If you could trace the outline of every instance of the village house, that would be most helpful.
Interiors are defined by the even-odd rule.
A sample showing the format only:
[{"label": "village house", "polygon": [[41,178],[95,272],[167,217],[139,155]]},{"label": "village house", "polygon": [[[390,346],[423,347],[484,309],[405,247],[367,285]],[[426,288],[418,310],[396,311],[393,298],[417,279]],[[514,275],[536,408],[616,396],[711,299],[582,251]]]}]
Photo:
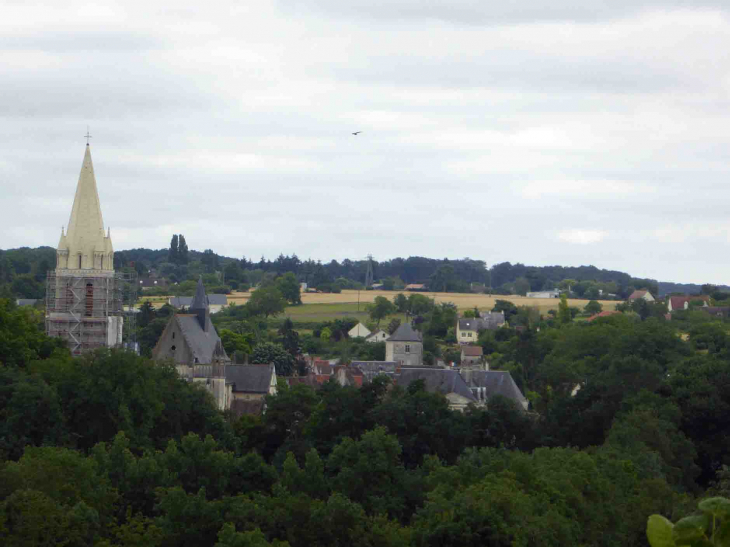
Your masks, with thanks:
[{"label": "village house", "polygon": [[521,410],[527,410],[529,403],[516,384],[508,371],[462,370],[430,368],[416,368],[404,367],[395,376],[396,384],[405,387],[418,380],[422,380],[426,391],[441,393],[446,397],[452,410],[462,411],[470,404],[477,406],[488,406],[490,400],[496,396],[502,396],[516,404]]},{"label": "village house", "polygon": [[225,379],[228,392],[227,396],[228,402],[227,407],[234,416],[241,416],[245,414],[261,415],[265,410],[265,396],[277,394],[277,377],[274,364],[268,365],[229,365],[225,367]]},{"label": "village house", "polygon": [[421,366],[423,362],[423,343],[421,334],[413,329],[410,323],[404,323],[389,337],[386,340],[386,361],[394,361],[404,365],[410,365]]},{"label": "village house", "polygon": [[559,298],[560,295],[558,289],[543,291],[529,292],[525,293],[527,298]]},{"label": "village house", "polygon": [[390,336],[384,329],[379,329],[369,335],[365,338],[366,342],[371,343],[384,342]]},{"label": "village house", "polygon": [[679,310],[687,310],[690,306],[690,302],[699,302],[701,307],[709,307],[710,301],[709,295],[689,295],[685,296],[672,296],[667,298],[667,308],[670,313]]},{"label": "village house", "polygon": [[478,333],[482,330],[496,330],[506,325],[505,321],[504,312],[482,312],[479,318],[458,318],[456,328],[456,336],[458,343],[463,344],[475,343],[478,338]]},{"label": "village house", "polygon": [[469,345],[463,345],[461,352],[461,365],[464,366],[480,365],[484,362],[483,349],[481,346]]},{"label": "village house", "polygon": [[639,299],[642,299],[648,302],[652,302],[656,300],[649,291],[645,290],[635,290],[628,298],[627,300],[630,304]]},{"label": "village house", "polygon": [[366,338],[372,333],[369,329],[360,322],[347,332],[350,338]]},{"label": "village house", "polygon": [[[210,314],[214,314],[220,311],[228,305],[227,299],[227,295],[223,294],[212,294],[207,296]],[[183,297],[172,297],[168,299],[168,303],[176,309],[189,308],[192,304],[194,297]]]}]

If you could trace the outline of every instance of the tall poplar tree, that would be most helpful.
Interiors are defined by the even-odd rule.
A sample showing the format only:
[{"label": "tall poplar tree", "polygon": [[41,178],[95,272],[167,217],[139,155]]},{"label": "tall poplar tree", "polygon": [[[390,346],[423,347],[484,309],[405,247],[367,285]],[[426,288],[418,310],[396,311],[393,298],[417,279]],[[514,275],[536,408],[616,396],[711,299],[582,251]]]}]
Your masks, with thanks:
[{"label": "tall poplar tree", "polygon": [[168,255],[168,261],[174,264],[179,263],[179,244],[178,235],[174,234],[172,238]]}]

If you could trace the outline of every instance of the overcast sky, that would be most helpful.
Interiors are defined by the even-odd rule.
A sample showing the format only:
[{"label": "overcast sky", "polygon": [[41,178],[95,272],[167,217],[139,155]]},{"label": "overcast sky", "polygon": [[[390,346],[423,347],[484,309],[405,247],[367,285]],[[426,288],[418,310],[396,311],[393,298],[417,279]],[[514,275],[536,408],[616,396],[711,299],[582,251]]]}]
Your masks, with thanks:
[{"label": "overcast sky", "polygon": [[116,249],[168,247],[172,233],[183,233],[191,249],[212,248],[221,255],[274,258],[281,252],[313,259],[420,256],[569,265],[592,264],[641,276],[681,282],[730,283],[730,162],[730,1],[607,1],[353,0],[47,2],[0,0],[1,247],[55,245],[68,218],[83,156],[87,123],[104,218]]}]

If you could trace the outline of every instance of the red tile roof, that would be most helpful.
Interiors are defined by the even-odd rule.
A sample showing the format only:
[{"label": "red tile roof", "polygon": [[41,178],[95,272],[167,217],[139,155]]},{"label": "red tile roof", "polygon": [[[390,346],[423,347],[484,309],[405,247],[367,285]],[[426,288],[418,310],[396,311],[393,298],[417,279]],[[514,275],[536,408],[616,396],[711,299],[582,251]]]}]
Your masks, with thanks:
[{"label": "red tile roof", "polygon": [[685,309],[685,303],[689,304],[689,302],[694,301],[703,301],[709,303],[710,299],[709,295],[693,295],[689,296],[674,296],[670,297],[671,311],[680,310]]},{"label": "red tile roof", "polygon": [[628,300],[633,300],[638,299],[643,297],[647,292],[646,290],[635,290],[628,298]]},{"label": "red tile roof", "polygon": [[617,314],[621,314],[621,312],[613,310],[606,310],[608,311],[603,311],[588,318],[587,321],[591,322],[592,321],[601,317],[606,317]]},{"label": "red tile roof", "polygon": [[483,356],[483,348],[480,346],[462,346],[462,352],[464,356],[475,357],[479,357]]}]

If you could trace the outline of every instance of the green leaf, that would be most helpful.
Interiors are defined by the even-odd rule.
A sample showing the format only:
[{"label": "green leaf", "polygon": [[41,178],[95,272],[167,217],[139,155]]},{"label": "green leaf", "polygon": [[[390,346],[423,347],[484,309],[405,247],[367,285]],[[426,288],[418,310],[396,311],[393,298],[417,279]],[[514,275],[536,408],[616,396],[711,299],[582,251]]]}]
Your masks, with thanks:
[{"label": "green leaf", "polygon": [[647,537],[651,547],[674,547],[675,545],[673,538],[673,524],[667,519],[660,515],[653,515],[649,517],[647,524]]},{"label": "green leaf", "polygon": [[716,546],[721,547],[730,547],[730,521],[723,523],[715,533],[714,541]]},{"label": "green leaf", "polygon": [[714,514],[714,515],[722,518],[730,516],[730,500],[722,497],[712,497],[714,498],[709,498],[702,501],[698,504],[699,509],[705,513]]},{"label": "green leaf", "polygon": [[674,525],[673,532],[674,541],[677,546],[692,545],[695,541],[706,537],[705,533],[709,523],[709,518],[707,514],[696,515],[683,518]]}]

